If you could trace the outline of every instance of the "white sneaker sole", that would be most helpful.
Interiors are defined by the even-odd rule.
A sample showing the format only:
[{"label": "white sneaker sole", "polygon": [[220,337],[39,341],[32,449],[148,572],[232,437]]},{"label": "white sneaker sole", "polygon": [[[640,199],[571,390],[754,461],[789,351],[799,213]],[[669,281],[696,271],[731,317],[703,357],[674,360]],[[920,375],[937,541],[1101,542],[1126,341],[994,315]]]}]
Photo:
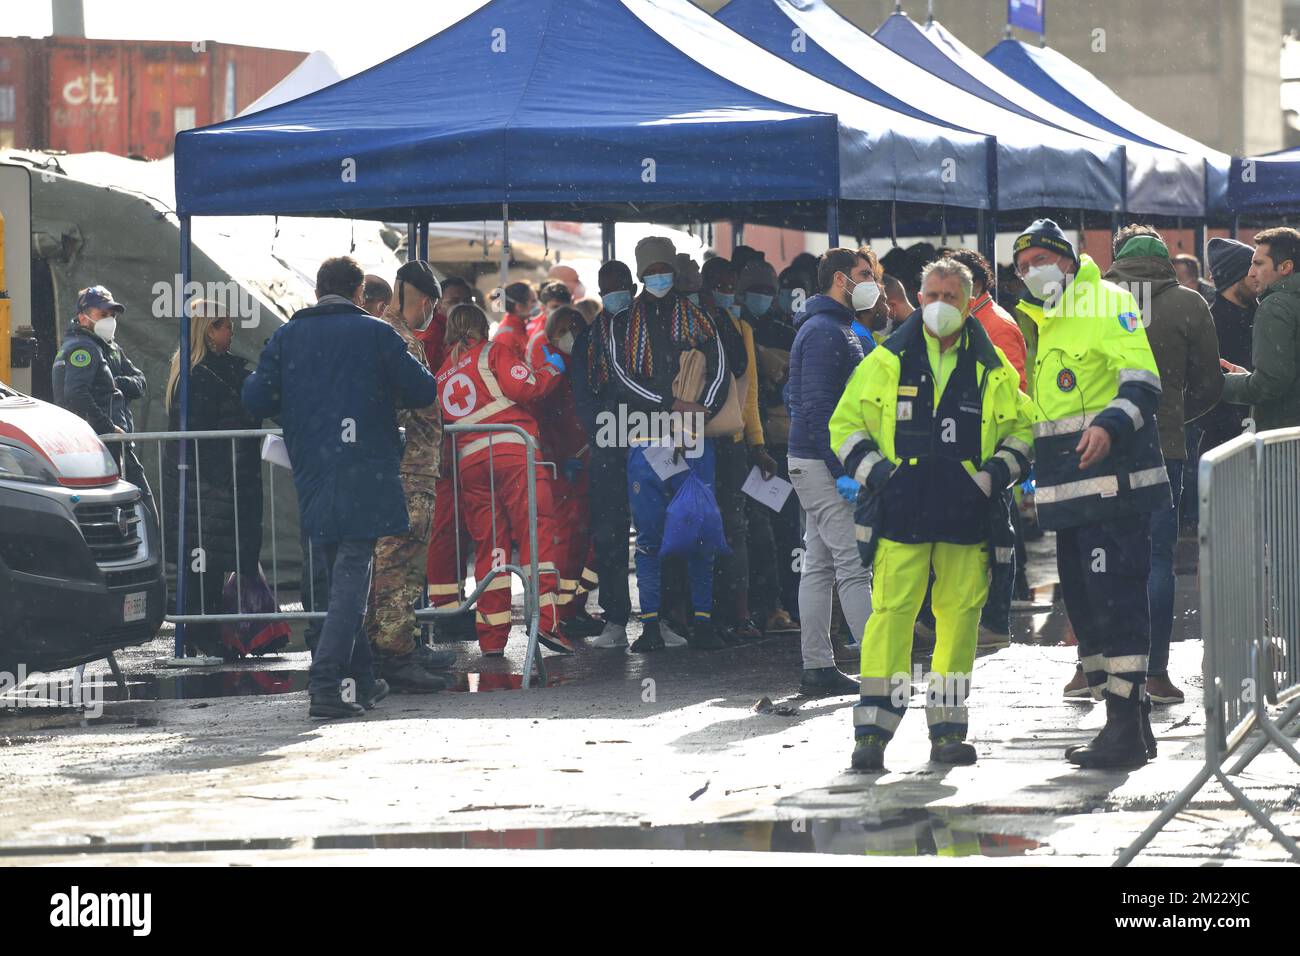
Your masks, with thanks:
[{"label": "white sneaker sole", "polygon": [[677,633],[667,626],[661,620],[660,627],[660,632],[665,648],[675,648],[688,646],[689,643],[687,639]]}]

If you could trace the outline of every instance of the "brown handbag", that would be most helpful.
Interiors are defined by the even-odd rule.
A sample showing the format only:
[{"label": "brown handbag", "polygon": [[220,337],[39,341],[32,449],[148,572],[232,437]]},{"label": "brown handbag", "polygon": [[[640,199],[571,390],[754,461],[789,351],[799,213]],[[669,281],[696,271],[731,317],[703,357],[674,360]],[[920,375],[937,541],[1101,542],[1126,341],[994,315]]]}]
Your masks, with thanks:
[{"label": "brown handbag", "polygon": [[[727,398],[715,416],[705,422],[704,437],[708,438],[733,436],[744,429],[743,415],[744,401],[747,382],[740,386],[730,372],[727,372]],[[704,391],[704,381],[707,370],[707,361],[704,353],[696,348],[681,353],[678,372],[673,383],[673,396],[679,400],[699,404]]]}]

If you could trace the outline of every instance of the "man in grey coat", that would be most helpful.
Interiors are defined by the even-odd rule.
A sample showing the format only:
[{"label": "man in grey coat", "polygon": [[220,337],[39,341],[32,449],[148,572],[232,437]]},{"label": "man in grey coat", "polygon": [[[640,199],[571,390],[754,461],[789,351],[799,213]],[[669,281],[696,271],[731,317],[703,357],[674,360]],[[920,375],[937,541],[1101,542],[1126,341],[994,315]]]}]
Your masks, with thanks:
[{"label": "man in grey coat", "polygon": [[[1127,288],[1140,304],[1149,342],[1159,370],[1162,388],[1156,419],[1172,496],[1172,506],[1151,515],[1151,564],[1148,587],[1151,621],[1151,646],[1146,687],[1153,703],[1182,703],[1184,694],[1168,677],[1168,661],[1174,611],[1174,551],[1178,535],[1179,502],[1188,454],[1185,425],[1212,410],[1223,391],[1217,337],[1211,313],[1202,296],[1179,282],[1167,247],[1154,227],[1130,224],[1116,233],[1113,246],[1115,261],[1104,277]],[[1083,681],[1081,671],[1075,681]]]}]

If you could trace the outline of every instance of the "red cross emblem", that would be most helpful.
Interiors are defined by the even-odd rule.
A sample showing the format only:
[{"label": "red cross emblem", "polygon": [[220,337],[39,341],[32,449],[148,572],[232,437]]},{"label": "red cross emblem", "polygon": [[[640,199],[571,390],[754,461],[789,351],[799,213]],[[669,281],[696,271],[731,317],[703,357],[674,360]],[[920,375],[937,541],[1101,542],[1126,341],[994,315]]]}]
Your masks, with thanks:
[{"label": "red cross emblem", "polygon": [[476,404],[476,389],[472,380],[466,374],[458,373],[447,380],[442,391],[442,403],[444,408],[449,415],[457,418],[466,416],[473,410]]}]

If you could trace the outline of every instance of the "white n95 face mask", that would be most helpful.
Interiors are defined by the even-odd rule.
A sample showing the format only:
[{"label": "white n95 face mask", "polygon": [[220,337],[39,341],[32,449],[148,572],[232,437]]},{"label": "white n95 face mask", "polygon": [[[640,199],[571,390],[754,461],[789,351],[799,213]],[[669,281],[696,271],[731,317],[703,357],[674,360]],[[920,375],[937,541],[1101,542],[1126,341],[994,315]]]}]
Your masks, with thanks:
[{"label": "white n95 face mask", "polygon": [[94,323],[93,330],[94,334],[106,343],[110,343],[114,340],[117,323],[116,318],[111,315],[100,319]]},{"label": "white n95 face mask", "polygon": [[872,309],[880,297],[880,286],[872,280],[857,283],[852,293],[852,309],[856,312]]},{"label": "white n95 face mask", "polygon": [[1065,276],[1059,265],[1054,263],[1049,265],[1031,267],[1022,278],[1026,286],[1034,297],[1044,301],[1056,298],[1064,288]]},{"label": "white n95 face mask", "polygon": [[925,305],[922,311],[922,317],[925,325],[937,338],[944,338],[953,334],[960,329],[964,321],[961,311],[948,303],[940,301],[936,301]]}]

